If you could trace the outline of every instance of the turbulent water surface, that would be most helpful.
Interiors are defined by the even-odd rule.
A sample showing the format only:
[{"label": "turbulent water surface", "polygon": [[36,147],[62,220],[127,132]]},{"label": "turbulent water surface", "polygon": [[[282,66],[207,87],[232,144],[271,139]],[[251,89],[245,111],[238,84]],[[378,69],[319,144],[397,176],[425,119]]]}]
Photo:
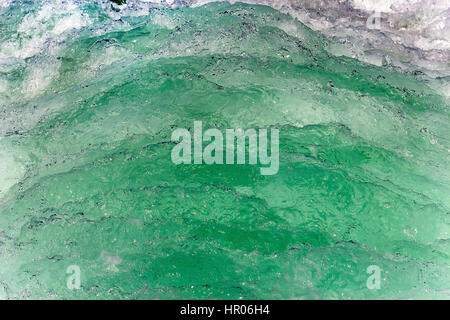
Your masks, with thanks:
[{"label": "turbulent water surface", "polygon": [[[450,107],[445,77],[412,70],[418,60],[404,70],[386,63],[378,65],[337,54],[337,41],[266,5],[211,3],[200,6],[149,6],[139,10],[95,1],[5,1],[0,12],[0,298],[98,298],[159,299],[192,298],[267,299],[450,298],[450,220]],[[276,128],[280,130],[280,168],[277,175],[262,176],[257,165],[175,165],[171,160],[171,134],[175,128],[190,128],[199,119],[205,128]],[[371,291],[366,285],[369,265],[381,268],[381,289]],[[81,269],[81,286],[79,290],[67,288],[67,267],[75,265]],[[448,60],[441,54],[437,65],[448,66]]]}]

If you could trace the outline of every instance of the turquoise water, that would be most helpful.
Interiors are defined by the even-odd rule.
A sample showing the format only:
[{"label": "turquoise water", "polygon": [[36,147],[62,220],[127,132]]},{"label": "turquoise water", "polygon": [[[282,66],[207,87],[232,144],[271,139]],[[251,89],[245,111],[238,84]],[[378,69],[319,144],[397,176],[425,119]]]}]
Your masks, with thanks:
[{"label": "turquoise water", "polygon": [[[334,299],[449,298],[450,281],[449,262],[450,151],[449,102],[422,73],[410,74],[332,55],[328,49],[334,43],[296,20],[269,7],[238,4],[213,3],[196,8],[155,9],[145,16],[126,16],[112,21],[98,5],[86,3],[65,10],[28,3],[11,5],[1,12],[0,109],[0,298],[39,299]],[[280,169],[275,176],[263,176],[255,165],[175,165],[171,160],[171,133],[177,128],[192,128],[195,121],[202,121],[205,128],[279,129]],[[369,265],[381,268],[380,288],[372,291],[366,286]],[[67,288],[67,267],[77,265],[81,272],[80,289]]]}]

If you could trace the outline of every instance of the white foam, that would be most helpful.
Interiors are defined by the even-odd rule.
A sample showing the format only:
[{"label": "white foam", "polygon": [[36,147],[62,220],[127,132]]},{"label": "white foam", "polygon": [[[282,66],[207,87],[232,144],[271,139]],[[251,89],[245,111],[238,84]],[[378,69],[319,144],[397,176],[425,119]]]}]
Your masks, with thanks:
[{"label": "white foam", "polygon": [[18,35],[22,37],[18,39],[12,39],[0,45],[0,52],[5,55],[22,59],[34,56],[45,49],[49,43],[60,43],[66,39],[68,31],[79,29],[92,23],[87,14],[83,13],[76,4],[70,1],[64,1],[60,0],[53,3],[45,3],[38,12],[32,12],[26,15],[17,29]]}]

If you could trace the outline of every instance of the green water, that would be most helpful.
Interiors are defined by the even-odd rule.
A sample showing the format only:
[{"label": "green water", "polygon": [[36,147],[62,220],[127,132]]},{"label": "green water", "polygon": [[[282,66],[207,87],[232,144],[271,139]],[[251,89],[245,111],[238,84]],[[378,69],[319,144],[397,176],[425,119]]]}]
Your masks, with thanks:
[{"label": "green water", "polygon": [[[423,75],[409,75],[342,57],[333,56],[326,50],[332,42],[293,19],[265,6],[211,4],[202,7],[153,10],[149,16],[124,17],[113,23],[96,5],[84,5],[91,23],[72,31],[72,35],[32,56],[2,65],[1,78],[8,88],[0,94],[0,174],[0,298],[76,299],[319,299],[402,298],[449,299],[450,290],[450,210],[450,105],[448,99],[432,89]],[[191,128],[198,119],[205,128],[278,128],[280,133],[280,170],[275,176],[263,176],[255,165],[174,165],[171,160],[171,135],[175,128]],[[20,54],[48,32],[44,26],[33,33],[16,33],[25,14],[39,11],[39,7],[27,4],[12,6],[1,13],[0,40],[11,41],[10,52]],[[66,269],[73,264],[81,269],[81,289],[69,290]],[[380,290],[367,289],[368,265],[381,268]],[[50,29],[55,21],[49,18],[46,22]]]}]

